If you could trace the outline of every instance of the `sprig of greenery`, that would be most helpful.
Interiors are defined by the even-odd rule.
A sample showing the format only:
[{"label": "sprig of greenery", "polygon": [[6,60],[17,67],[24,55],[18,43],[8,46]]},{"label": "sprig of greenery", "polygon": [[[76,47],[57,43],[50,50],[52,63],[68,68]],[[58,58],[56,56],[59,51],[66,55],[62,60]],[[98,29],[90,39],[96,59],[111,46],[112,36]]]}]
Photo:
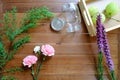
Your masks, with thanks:
[{"label": "sprig of greenery", "polygon": [[14,41],[13,45],[11,46],[11,50],[12,50],[9,55],[7,59],[7,60],[11,60],[18,49],[26,43],[28,43],[30,41],[30,37],[29,36],[25,36],[25,37],[17,39],[18,40]]},{"label": "sprig of greenery", "polygon": [[53,13],[49,12],[49,10],[45,7],[41,7],[43,8],[35,8],[28,11],[26,13],[25,17],[21,23],[22,23],[22,26],[14,32],[14,36],[16,36],[27,31],[27,30],[31,28],[35,28],[36,26],[37,20],[39,20],[47,18],[53,17]]},{"label": "sprig of greenery", "polygon": [[1,72],[2,73],[14,73],[19,71],[23,71],[24,69],[20,67],[15,67],[13,68],[7,69]]},{"label": "sprig of greenery", "polygon": [[19,39],[14,42],[12,46],[13,50],[15,51],[19,49],[19,47],[23,46],[24,44],[30,41],[30,37],[29,36],[25,36],[25,37]]},{"label": "sprig of greenery", "polygon": [[15,77],[11,76],[2,76],[1,80],[17,80]]},{"label": "sprig of greenery", "polygon": [[6,53],[4,45],[1,40],[0,45],[0,68],[2,68],[6,63],[7,51]]}]

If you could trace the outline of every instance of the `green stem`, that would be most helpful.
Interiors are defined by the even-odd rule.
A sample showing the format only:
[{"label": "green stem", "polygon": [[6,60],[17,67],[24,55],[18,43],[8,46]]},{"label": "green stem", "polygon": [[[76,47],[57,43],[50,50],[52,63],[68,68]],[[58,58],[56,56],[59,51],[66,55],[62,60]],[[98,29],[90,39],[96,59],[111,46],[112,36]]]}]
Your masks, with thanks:
[{"label": "green stem", "polygon": [[33,80],[37,80],[35,76],[34,67],[32,66],[31,70],[32,72],[31,73],[33,77]]},{"label": "green stem", "polygon": [[116,80],[116,79],[114,71],[110,71],[111,76],[112,80]]},{"label": "green stem", "polygon": [[[0,80],[1,80],[1,79],[3,75],[4,74],[0,73]],[[2,68],[0,68],[0,72],[2,72]]]},{"label": "green stem", "polygon": [[36,71],[36,77],[35,75],[36,79],[37,80],[38,78],[38,77],[40,70],[42,67],[42,63],[44,62],[45,58],[45,56],[43,56],[41,63],[39,60],[38,63]]},{"label": "green stem", "polygon": [[98,70],[99,76],[99,80],[104,80],[103,77],[103,64],[102,66],[103,56],[101,52],[99,53],[97,54],[99,54],[98,57]]},{"label": "green stem", "polygon": [[14,55],[10,52],[12,52],[12,48],[11,48],[14,40],[12,41],[10,41],[8,52],[8,54],[7,61],[11,60],[13,56]]}]

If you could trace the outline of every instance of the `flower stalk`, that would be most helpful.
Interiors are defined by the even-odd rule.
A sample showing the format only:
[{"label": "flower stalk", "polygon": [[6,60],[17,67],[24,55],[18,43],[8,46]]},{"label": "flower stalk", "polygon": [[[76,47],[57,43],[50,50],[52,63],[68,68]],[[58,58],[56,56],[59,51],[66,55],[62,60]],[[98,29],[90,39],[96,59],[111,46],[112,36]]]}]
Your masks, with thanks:
[{"label": "flower stalk", "polygon": [[45,57],[44,55],[40,64],[40,61],[38,61],[38,64],[36,72],[36,76],[35,76],[37,80],[38,78],[38,77],[40,70],[42,67],[42,65],[45,59]]},{"label": "flower stalk", "polygon": [[98,70],[99,76],[99,80],[104,80],[103,75],[103,71],[104,73],[103,68],[102,62],[103,60],[103,56],[101,52],[98,54]]},{"label": "flower stalk", "polygon": [[114,71],[114,66],[111,55],[110,56],[110,51],[107,38],[106,33],[104,27],[101,22],[101,17],[102,16],[98,15],[97,20],[96,24],[97,22],[97,38],[98,50],[99,54],[98,59],[98,67],[99,75],[100,79],[98,80],[103,80],[103,76],[102,78],[103,74],[103,73],[102,59],[104,59],[100,56],[104,55],[105,56],[107,65],[109,69],[111,75],[110,75],[112,80],[116,80],[115,74]]},{"label": "flower stalk", "polygon": [[110,51],[107,38],[104,27],[103,28],[103,34],[104,38],[103,36],[104,42],[103,40],[104,47],[103,51],[104,49],[104,53],[108,67],[109,68],[112,80],[116,80],[114,70],[114,64],[112,60],[112,58],[110,54]]},{"label": "flower stalk", "polygon": [[38,80],[35,78],[34,67],[32,65],[31,71],[32,77],[33,75],[33,80]]},{"label": "flower stalk", "polygon": [[103,77],[103,71],[104,73],[103,66],[103,62],[102,64],[103,60],[103,53],[102,55],[103,47],[103,40],[102,29],[101,25],[102,27],[100,16],[100,14],[97,19],[97,23],[96,21],[97,27],[96,26],[97,32],[97,37],[98,51],[98,68],[99,80],[104,80]]}]

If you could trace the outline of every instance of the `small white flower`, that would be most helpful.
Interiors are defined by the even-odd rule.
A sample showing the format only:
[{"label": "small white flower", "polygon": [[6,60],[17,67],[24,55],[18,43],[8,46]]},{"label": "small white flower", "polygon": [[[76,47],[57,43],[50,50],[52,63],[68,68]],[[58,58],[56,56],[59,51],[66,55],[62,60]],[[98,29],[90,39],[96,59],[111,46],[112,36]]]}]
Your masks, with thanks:
[{"label": "small white flower", "polygon": [[35,46],[34,49],[35,54],[36,53],[40,51],[40,46]]}]

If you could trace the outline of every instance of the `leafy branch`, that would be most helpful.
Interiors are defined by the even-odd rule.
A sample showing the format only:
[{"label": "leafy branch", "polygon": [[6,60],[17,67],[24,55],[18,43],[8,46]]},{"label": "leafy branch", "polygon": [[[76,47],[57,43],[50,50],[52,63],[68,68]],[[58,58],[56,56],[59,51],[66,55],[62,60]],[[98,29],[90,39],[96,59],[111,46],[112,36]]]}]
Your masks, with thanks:
[{"label": "leafy branch", "polygon": [[14,77],[10,76],[4,76],[0,79],[3,80],[18,80]]},{"label": "leafy branch", "polygon": [[13,67],[15,68],[6,69],[1,72],[0,73],[14,73],[18,71],[23,71],[24,69],[20,67]]}]

